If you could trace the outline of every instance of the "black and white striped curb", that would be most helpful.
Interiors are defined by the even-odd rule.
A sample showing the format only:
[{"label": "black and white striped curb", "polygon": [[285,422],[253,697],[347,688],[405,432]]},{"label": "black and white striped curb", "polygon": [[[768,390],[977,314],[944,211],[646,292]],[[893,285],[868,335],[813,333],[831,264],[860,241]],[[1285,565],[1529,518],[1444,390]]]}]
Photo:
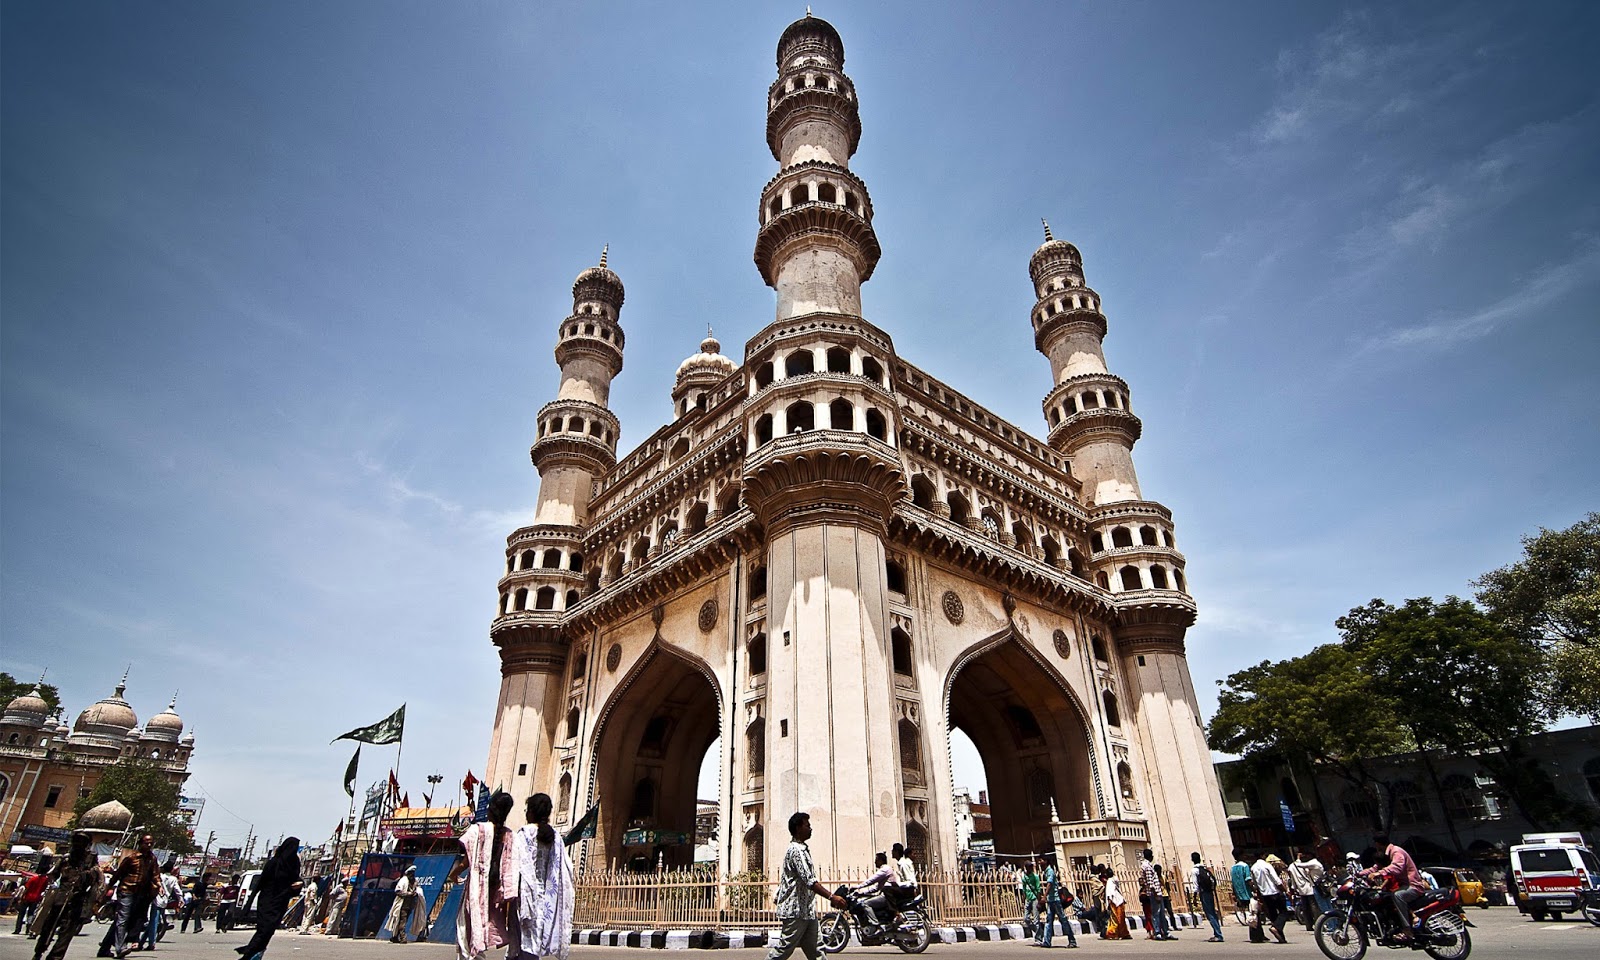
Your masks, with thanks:
[{"label": "black and white striped curb", "polygon": [[[691,949],[730,949],[763,948],[779,935],[776,929],[748,930],[624,930],[582,929],[573,931],[571,944],[578,945],[678,950]],[[930,941],[945,944],[1030,939],[1022,923],[935,927],[930,930]],[[1193,928],[1202,925],[1204,919],[1195,914],[1178,914],[1178,928]],[[1093,926],[1082,920],[1069,921],[1077,937],[1095,937]],[[1129,930],[1144,930],[1143,917],[1128,917]],[[851,945],[860,946],[852,931]]]}]

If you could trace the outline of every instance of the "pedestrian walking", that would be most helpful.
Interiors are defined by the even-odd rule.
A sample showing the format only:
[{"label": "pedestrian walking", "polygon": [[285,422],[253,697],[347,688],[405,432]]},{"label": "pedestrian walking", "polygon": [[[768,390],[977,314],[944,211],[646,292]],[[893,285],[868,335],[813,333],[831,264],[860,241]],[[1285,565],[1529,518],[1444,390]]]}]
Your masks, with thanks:
[{"label": "pedestrian walking", "polygon": [[1189,894],[1199,901],[1203,913],[1212,928],[1212,936],[1207,942],[1224,942],[1216,897],[1217,879],[1209,867],[1202,862],[1200,853],[1196,851],[1191,853],[1191,864],[1186,885]]},{"label": "pedestrian walking", "polygon": [[1232,851],[1235,861],[1230,870],[1230,883],[1234,896],[1237,910],[1235,917],[1240,925],[1250,927],[1250,942],[1264,942],[1264,936],[1260,934],[1259,927],[1251,925],[1252,907],[1251,866],[1243,860],[1243,850],[1236,848]]},{"label": "pedestrian walking", "polygon": [[1288,866],[1289,877],[1298,900],[1300,920],[1308,932],[1313,930],[1316,918],[1327,911],[1330,905],[1318,885],[1326,872],[1323,865],[1308,848],[1300,848],[1296,860]]},{"label": "pedestrian walking", "polygon": [[[835,909],[846,909],[847,904],[843,897],[829,893],[817,879],[814,865],[807,843],[813,832],[809,815],[803,812],[794,812],[789,819],[788,826],[791,838],[782,863],[774,904],[780,924],[780,936],[769,948],[766,960],[787,960],[798,947],[808,960],[820,960],[821,954],[818,944],[819,924],[815,914],[814,896],[826,897]],[[904,848],[900,844],[895,844],[896,849],[903,860]],[[910,882],[915,883],[914,870]]]},{"label": "pedestrian walking", "polygon": [[1171,878],[1167,877],[1161,864],[1157,863],[1154,867],[1159,881],[1160,897],[1160,904],[1168,939],[1179,939],[1175,932],[1178,922],[1172,904],[1171,894],[1172,890]]},{"label": "pedestrian walking", "polygon": [[73,834],[67,856],[57,864],[53,871],[53,883],[61,895],[44,918],[33,953],[34,960],[62,960],[84,923],[88,920],[103,885],[103,876],[90,843],[90,835],[80,831]]},{"label": "pedestrian walking", "polygon": [[1131,939],[1131,933],[1128,927],[1126,917],[1126,899],[1120,888],[1120,883],[1111,867],[1102,865],[1099,869],[1108,916],[1103,937],[1108,940],[1122,940]]},{"label": "pedestrian walking", "polygon": [[1161,908],[1161,882],[1153,858],[1153,850],[1146,847],[1139,862],[1139,889],[1147,930],[1147,939],[1163,940],[1170,939]]},{"label": "pedestrian walking", "polygon": [[325,933],[330,936],[339,936],[342,919],[348,900],[353,879],[336,879],[332,884],[327,898],[329,902],[328,916],[324,929]]},{"label": "pedestrian walking", "polygon": [[36,915],[50,881],[50,876],[53,866],[52,858],[47,855],[41,856],[36,866],[36,872],[28,874],[21,879],[19,891],[12,902],[17,914],[14,935],[21,935],[28,924]]},{"label": "pedestrian walking", "polygon": [[519,882],[518,915],[521,953],[525,956],[566,959],[570,951],[572,917],[575,899],[574,870],[563,841],[549,823],[553,805],[548,794],[536,793],[526,801],[526,825],[518,829],[515,836],[515,857]]},{"label": "pedestrian walking", "polygon": [[188,932],[188,926],[192,921],[195,933],[202,932],[202,921],[209,895],[212,879],[209,874],[202,874],[194,880],[190,891],[191,897],[185,900],[180,926],[180,933]]},{"label": "pedestrian walking", "polygon": [[239,895],[241,876],[234,873],[222,887],[219,894],[219,902],[215,922],[217,932],[230,932],[233,928],[233,918],[237,905],[237,900]]},{"label": "pedestrian walking", "polygon": [[497,790],[490,798],[487,810],[488,821],[472,824],[461,837],[464,855],[451,869],[447,882],[466,876],[457,922],[457,960],[481,960],[487,951],[513,942],[518,935],[514,910],[518,894],[518,880],[513,854],[512,833],[504,824],[514,805],[513,797]]},{"label": "pedestrian walking", "polygon": [[1255,862],[1250,869],[1253,898],[1260,901],[1258,912],[1259,924],[1264,927],[1271,926],[1274,938],[1280,943],[1287,943],[1284,931],[1284,925],[1287,912],[1282,880],[1276,867],[1283,861],[1274,854],[1266,854]]},{"label": "pedestrian walking", "polygon": [[395,884],[392,905],[384,924],[391,932],[390,943],[406,944],[410,938],[419,938],[425,918],[420,908],[422,897],[415,866],[407,866],[404,874]]},{"label": "pedestrian walking", "polygon": [[302,909],[301,921],[298,927],[298,935],[310,934],[316,930],[322,904],[321,889],[316,879],[312,878],[305,882],[302,898]]},{"label": "pedestrian walking", "polygon": [[1042,885],[1035,862],[1031,860],[1026,865],[1023,876],[1024,924],[1026,934],[1037,941],[1040,933],[1039,920],[1043,906],[1042,897]]},{"label": "pedestrian walking", "polygon": [[154,951],[166,925],[165,911],[175,904],[182,907],[184,893],[179,879],[176,859],[170,861],[160,876],[160,890],[151,904],[146,924],[135,950]]},{"label": "pedestrian walking", "polygon": [[254,935],[247,944],[234,949],[246,960],[257,960],[264,952],[287,912],[292,895],[302,887],[298,849],[300,841],[297,837],[286,837],[263,868],[258,880],[257,919]]},{"label": "pedestrian walking", "polygon": [[136,851],[124,856],[114,869],[109,882],[115,888],[116,906],[115,919],[102,940],[97,956],[124,958],[137,943],[148,918],[149,905],[160,890],[159,869],[153,852],[154,846],[153,836],[146,834],[140,838]]},{"label": "pedestrian walking", "polygon": [[1060,922],[1067,936],[1069,948],[1078,948],[1072,923],[1066,918],[1063,908],[1064,903],[1059,874],[1052,859],[1046,859],[1041,882],[1042,892],[1046,910],[1046,915],[1043,925],[1043,935],[1038,942],[1041,947],[1051,947],[1056,923]]}]

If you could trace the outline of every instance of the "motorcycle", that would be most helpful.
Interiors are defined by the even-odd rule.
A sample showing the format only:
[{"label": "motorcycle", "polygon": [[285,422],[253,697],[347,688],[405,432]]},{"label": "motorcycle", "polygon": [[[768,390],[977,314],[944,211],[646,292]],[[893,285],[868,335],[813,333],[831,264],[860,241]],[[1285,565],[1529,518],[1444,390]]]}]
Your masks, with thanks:
[{"label": "motorcycle", "polygon": [[858,942],[863,946],[878,946],[892,943],[904,952],[914,954],[923,952],[929,944],[931,935],[930,926],[923,909],[924,899],[920,893],[897,905],[894,894],[890,894],[891,905],[896,907],[896,912],[888,923],[880,925],[868,922],[866,899],[855,892],[851,885],[841,885],[834,892],[847,901],[847,910],[832,912],[820,922],[819,945],[822,952],[830,954],[841,952],[850,940],[852,918],[856,924]]},{"label": "motorcycle", "polygon": [[1600,926],[1600,885],[1585,892],[1582,909],[1583,916],[1593,925]]},{"label": "motorcycle", "polygon": [[1467,928],[1473,926],[1462,911],[1458,892],[1453,889],[1430,890],[1412,906],[1415,922],[1408,937],[1391,895],[1361,874],[1354,874],[1343,881],[1336,889],[1332,908],[1315,922],[1315,940],[1322,953],[1331,960],[1361,960],[1371,943],[1390,948],[1424,949],[1435,960],[1464,960],[1471,952],[1471,939]]}]

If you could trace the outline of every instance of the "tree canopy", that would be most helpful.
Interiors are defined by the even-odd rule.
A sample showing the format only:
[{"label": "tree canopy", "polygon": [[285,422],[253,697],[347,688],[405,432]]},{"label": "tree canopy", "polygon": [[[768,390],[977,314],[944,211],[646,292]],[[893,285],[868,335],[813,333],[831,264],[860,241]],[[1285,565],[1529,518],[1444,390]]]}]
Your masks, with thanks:
[{"label": "tree canopy", "polygon": [[19,681],[8,673],[0,672],[0,711],[13,700],[31,692],[37,687],[42,698],[46,701],[50,713],[54,714],[61,707],[58,689],[53,685],[40,682]]},{"label": "tree canopy", "polygon": [[100,780],[87,796],[77,801],[68,829],[75,829],[82,814],[93,807],[111,800],[119,801],[133,813],[132,825],[153,836],[156,847],[180,853],[194,852],[196,846],[177,816],[179,795],[178,787],[170,782],[166,771],[150,760],[134,757],[121,760],[106,769]]}]

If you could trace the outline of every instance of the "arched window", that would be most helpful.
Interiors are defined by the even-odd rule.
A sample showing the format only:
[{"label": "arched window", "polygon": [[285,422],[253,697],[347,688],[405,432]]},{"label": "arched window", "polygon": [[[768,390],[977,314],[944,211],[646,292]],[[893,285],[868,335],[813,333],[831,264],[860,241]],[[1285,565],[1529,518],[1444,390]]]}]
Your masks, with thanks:
[{"label": "arched window", "polygon": [[1126,591],[1139,590],[1143,588],[1142,582],[1138,568],[1130,565],[1122,567],[1119,572],[1122,589]]},{"label": "arched window", "polygon": [[521,552],[518,558],[518,563],[519,569],[526,570],[534,568],[535,562],[535,552],[530,550]]},{"label": "arched window", "polygon": [[861,362],[862,366],[862,375],[869,379],[882,384],[884,379],[882,365],[873,357],[864,355]]},{"label": "arched window", "polygon": [[1068,566],[1072,575],[1082,578],[1087,578],[1087,570],[1081,554],[1074,548],[1068,548]]},{"label": "arched window", "polygon": [[691,535],[697,534],[706,528],[709,509],[705,503],[697,501],[688,511],[686,515],[687,533]]},{"label": "arched window", "polygon": [[1376,808],[1370,794],[1363,790],[1351,786],[1341,797],[1341,810],[1346,820],[1352,825],[1373,826],[1376,820]]},{"label": "arched window", "polygon": [[1101,532],[1093,532],[1090,536],[1091,553],[1099,553],[1105,550],[1104,540]]},{"label": "arched window", "polygon": [[740,509],[741,488],[736,485],[730,485],[723,493],[718,508],[721,516],[725,518],[732,515]]},{"label": "arched window", "polygon": [[1149,571],[1153,588],[1158,589],[1167,589],[1169,585],[1166,571],[1164,567],[1157,564],[1150,567]]},{"label": "arched window", "polygon": [[921,783],[922,765],[920,751],[920,736],[916,724],[909,719],[900,719],[898,726],[899,751],[902,772],[907,782]]},{"label": "arched window", "polygon": [[584,559],[581,553],[574,552],[570,555],[568,563],[568,569],[574,572],[583,572],[584,568]]},{"label": "arched window", "polygon": [[817,198],[820,202],[833,203],[837,203],[837,193],[835,187],[829,183],[820,183],[817,188]]},{"label": "arched window", "polygon": [[1133,545],[1132,536],[1128,528],[1119,526],[1112,529],[1112,543],[1114,547],[1129,547]]},{"label": "arched window", "polygon": [[578,737],[580,722],[580,711],[575,707],[569,710],[566,719],[566,739],[572,739]]},{"label": "arched window", "polygon": [[1410,781],[1401,781],[1394,786],[1394,824],[1399,825],[1414,825],[1432,822],[1432,813],[1425,797],[1415,783]]},{"label": "arched window", "polygon": [[999,533],[1003,525],[1000,515],[992,508],[985,507],[981,512],[981,520],[984,532],[992,539],[998,539]]},{"label": "arched window", "polygon": [[829,403],[829,414],[830,428],[836,430],[852,430],[854,426],[853,416],[854,412],[853,405],[846,398],[838,398]]},{"label": "arched window", "polygon": [[920,870],[925,870],[928,862],[928,837],[926,829],[919,823],[913,821],[906,824],[906,849],[908,858],[912,860],[915,867]]},{"label": "arched window", "polygon": [[529,592],[527,588],[519,588],[514,595],[514,609],[518,611],[523,611],[528,609],[528,600]]},{"label": "arched window", "polygon": [[767,639],[765,633],[756,635],[748,644],[748,670],[751,676],[763,675],[767,668]]},{"label": "arched window", "polygon": [[554,587],[547,586],[539,589],[536,596],[535,603],[535,608],[539,610],[554,610],[557,591]]},{"label": "arched window", "polygon": [[1176,587],[1178,590],[1186,592],[1186,586],[1183,571],[1175,569],[1173,575]]},{"label": "arched window", "polygon": [[1047,812],[1053,799],[1054,787],[1050,771],[1042,767],[1036,767],[1029,776],[1029,797],[1031,804],[1042,812]]},{"label": "arched window", "polygon": [[674,444],[669,452],[669,459],[675,461],[680,459],[688,454],[690,447],[689,441],[687,437],[680,437]]},{"label": "arched window", "polygon": [[748,831],[744,836],[745,866],[747,872],[760,874],[764,871],[764,856],[763,827],[757,826]]},{"label": "arched window", "polygon": [[790,201],[791,205],[796,205],[808,202],[810,201],[810,188],[808,184],[801,183],[791,188],[791,197]]},{"label": "arched window", "polygon": [[774,196],[769,205],[769,216],[776,216],[781,212],[782,206],[781,196]]},{"label": "arched window", "polygon": [[769,361],[758,364],[755,368],[755,381],[758,389],[764,389],[773,383],[775,376],[775,362]]},{"label": "arched window", "polygon": [[1159,542],[1156,529],[1147,525],[1140,527],[1139,531],[1140,535],[1140,541],[1142,545],[1158,546]]},{"label": "arched window", "polygon": [[1110,590],[1108,575],[1103,571],[1098,571],[1095,576],[1097,584],[1101,589]]},{"label": "arched window", "polygon": [[558,817],[564,819],[571,807],[572,779],[570,774],[564,773],[559,782],[557,812]]},{"label": "arched window", "polygon": [[624,559],[620,552],[612,554],[608,566],[608,573],[609,579],[614,581],[622,576]]},{"label": "arched window", "polygon": [[1108,651],[1103,638],[1100,635],[1096,634],[1091,637],[1091,649],[1094,659],[1101,662],[1109,662]]},{"label": "arched window", "polygon": [[826,351],[827,371],[834,373],[851,373],[851,359],[849,351],[842,347],[835,346],[830,348]]},{"label": "arched window", "polygon": [[586,676],[587,670],[587,648],[578,648],[573,655],[573,664],[571,674],[574,679],[580,679]]},{"label": "arched window", "polygon": [[892,653],[892,668],[894,673],[908,677],[913,675],[913,658],[911,638],[903,629],[896,627],[891,631]]},{"label": "arched window", "polygon": [[764,759],[765,749],[765,727],[764,718],[757,717],[747,728],[746,736],[747,775],[752,777],[763,775],[765,767]]},{"label": "arched window", "polygon": [[648,822],[653,821],[655,812],[656,788],[654,781],[647,777],[638,781],[635,786],[629,812],[629,822],[638,821]]},{"label": "arched window", "polygon": [[[1471,778],[1461,774],[1450,774],[1441,779],[1440,790],[1446,815],[1453,819],[1482,819],[1485,815],[1486,809],[1481,792]],[[1596,767],[1596,775],[1600,777],[1600,760],[1590,762]],[[1600,799],[1600,792],[1595,791],[1596,783],[1591,782],[1591,792],[1595,792],[1596,797]]]},{"label": "arched window", "polygon": [[964,496],[958,491],[952,490],[946,498],[950,508],[950,519],[957,523],[965,523],[970,514],[970,505]]},{"label": "arched window", "polygon": [[756,426],[756,441],[759,446],[769,443],[773,439],[774,427],[774,422],[772,414],[764,414],[757,419]]},{"label": "arched window", "polygon": [[1081,394],[1082,406],[1086,409],[1091,409],[1098,408],[1100,405],[1098,394],[1092,391]]},{"label": "arched window", "polygon": [[1011,531],[1016,543],[1019,547],[1028,547],[1034,543],[1032,532],[1026,522],[1020,520],[1012,524]]},{"label": "arched window", "polygon": [[1046,535],[1041,542],[1040,546],[1043,558],[1046,562],[1052,565],[1056,564],[1060,557],[1060,547],[1053,535]]},{"label": "arched window", "polygon": [[1120,715],[1117,700],[1112,690],[1105,690],[1102,695],[1102,699],[1107,725],[1114,727],[1120,727]]},{"label": "arched window", "polygon": [[880,441],[887,442],[887,424],[884,415],[875,408],[868,408],[865,417],[867,434]]},{"label": "arched window", "polygon": [[1117,776],[1120,795],[1125,805],[1132,809],[1138,809],[1138,799],[1133,780],[1131,766],[1124,761],[1117,764]]},{"label": "arched window", "polygon": [[663,549],[667,549],[673,546],[677,541],[679,537],[679,529],[677,525],[669,522],[663,528],[660,534],[660,542]]},{"label": "arched window", "polygon": [[894,593],[907,594],[907,583],[905,570],[902,564],[892,559],[886,562],[886,584],[889,591]]},{"label": "arched window", "polygon": [[767,591],[767,568],[763,565],[758,565],[751,569],[749,580],[749,598],[750,602],[765,599]]},{"label": "arched window", "polygon": [[801,349],[790,353],[785,359],[785,377],[795,377],[815,372],[814,355],[810,350]]},{"label": "arched window", "polygon": [[642,561],[648,558],[651,547],[651,541],[646,537],[641,537],[635,542],[631,555],[633,560]]},{"label": "arched window", "polygon": [[549,569],[559,569],[562,561],[561,552],[555,549],[549,549],[544,552],[542,559],[542,568]]},{"label": "arched window", "polygon": [[565,609],[570,609],[576,606],[579,602],[581,598],[578,589],[567,590],[565,597]]},{"label": "arched window", "polygon": [[935,485],[925,475],[917,474],[911,479],[911,489],[913,505],[929,511],[933,510],[935,501],[937,497]]},{"label": "arched window", "polygon": [[809,401],[800,400],[793,403],[786,408],[787,429],[790,434],[813,430],[815,426],[815,406]]}]

